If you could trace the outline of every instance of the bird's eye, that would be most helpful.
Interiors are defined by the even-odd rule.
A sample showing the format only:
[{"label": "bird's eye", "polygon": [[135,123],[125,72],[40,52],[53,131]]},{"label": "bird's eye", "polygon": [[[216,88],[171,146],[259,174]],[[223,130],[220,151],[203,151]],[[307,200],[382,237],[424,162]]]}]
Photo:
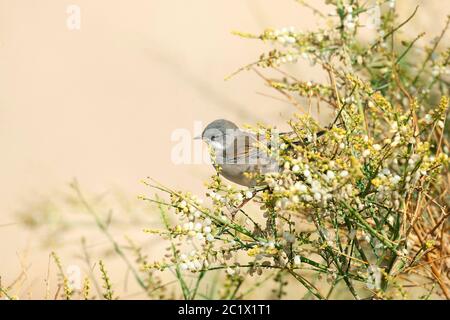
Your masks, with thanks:
[{"label": "bird's eye", "polygon": [[211,136],[211,141],[216,141],[217,140],[217,136]]}]

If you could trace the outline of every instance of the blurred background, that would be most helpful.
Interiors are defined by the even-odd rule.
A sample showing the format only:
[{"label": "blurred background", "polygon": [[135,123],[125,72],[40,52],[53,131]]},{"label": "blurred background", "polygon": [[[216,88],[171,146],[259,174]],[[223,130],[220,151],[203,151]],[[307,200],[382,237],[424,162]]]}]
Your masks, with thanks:
[{"label": "blurred background", "polygon": [[[80,237],[86,237],[89,249],[95,250],[110,247],[104,236],[85,220],[86,209],[70,205],[71,198],[70,182],[76,178],[87,197],[92,197],[99,210],[111,210],[114,219],[131,222],[111,230],[120,242],[124,234],[147,243],[146,248],[148,254],[161,251],[161,244],[141,231],[160,219],[137,195],[153,193],[139,181],[148,176],[176,189],[204,192],[203,181],[213,173],[213,168],[205,164],[177,165],[171,161],[172,131],[181,128],[192,130],[196,120],[205,124],[217,118],[227,118],[239,124],[262,122],[285,128],[283,123],[296,111],[293,106],[268,96],[276,96],[254,72],[244,72],[225,82],[225,77],[240,67],[255,60],[270,47],[256,41],[242,39],[231,34],[233,30],[257,33],[268,27],[279,28],[292,25],[301,30],[315,29],[321,22],[312,12],[292,0],[135,0],[131,1],[119,0],[0,0],[0,275],[4,286],[20,280],[20,298],[43,298],[50,251],[56,250],[66,264],[82,266]],[[448,5],[438,0],[398,0],[401,18],[409,16],[417,3],[421,6],[411,25],[405,29],[405,36],[413,36],[423,31],[428,34],[422,41],[428,41],[438,34],[444,23]],[[325,81],[324,75],[300,60],[290,71],[303,81]],[[80,29],[71,30],[67,25],[69,5],[80,7]],[[111,257],[109,265],[112,274],[123,272],[123,262]],[[72,232],[61,234],[61,227],[70,220],[82,227]],[[308,1],[326,13],[328,9],[321,0]],[[327,117],[323,114],[315,116],[326,125]],[[49,227],[32,228],[44,221]],[[126,289],[131,298],[134,290]],[[41,241],[46,236],[45,246]]]}]

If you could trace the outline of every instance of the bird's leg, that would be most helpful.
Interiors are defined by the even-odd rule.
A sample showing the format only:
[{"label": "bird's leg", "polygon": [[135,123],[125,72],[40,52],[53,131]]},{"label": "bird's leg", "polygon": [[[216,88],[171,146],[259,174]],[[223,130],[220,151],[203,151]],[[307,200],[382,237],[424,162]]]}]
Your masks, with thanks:
[{"label": "bird's leg", "polygon": [[230,213],[232,221],[234,221],[235,215],[241,210],[243,206],[249,202],[253,197],[252,198],[246,199],[238,206],[231,211]]},{"label": "bird's leg", "polygon": [[235,217],[235,216],[242,208],[245,205],[251,200],[255,197],[256,193],[257,192],[252,192],[252,196],[250,198],[246,198],[246,199],[242,201],[243,202],[232,211],[231,210],[230,214],[233,222]]},{"label": "bird's leg", "polygon": [[230,213],[233,221],[235,216],[242,208],[242,207],[255,197],[258,192],[267,190],[268,188],[268,186],[264,186],[264,187],[259,189],[255,188],[252,192],[252,196],[250,198],[246,198],[243,202]]}]

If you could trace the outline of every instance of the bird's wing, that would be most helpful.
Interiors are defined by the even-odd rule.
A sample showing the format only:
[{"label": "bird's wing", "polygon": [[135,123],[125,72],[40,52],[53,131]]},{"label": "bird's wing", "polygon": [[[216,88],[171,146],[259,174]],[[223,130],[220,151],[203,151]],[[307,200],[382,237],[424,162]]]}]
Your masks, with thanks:
[{"label": "bird's wing", "polygon": [[[258,135],[253,133],[240,130],[233,138],[233,139],[226,149],[226,153],[225,160],[230,163],[248,163],[247,159],[251,159],[255,163],[266,163],[272,160],[265,149],[261,147],[265,145],[269,149],[276,148],[279,144],[283,142],[283,138],[288,138],[293,144],[300,145],[305,145],[309,142],[308,140],[298,136],[295,132],[288,132],[280,133],[278,141],[268,141],[265,135]],[[325,130],[317,132],[316,137],[323,135],[326,131]]]},{"label": "bird's wing", "polygon": [[234,137],[234,140],[227,150],[227,160],[238,163],[247,159],[258,160],[259,158],[263,159],[267,157],[266,151],[261,149],[260,144],[267,144],[265,137],[256,135],[252,133],[242,131]]}]

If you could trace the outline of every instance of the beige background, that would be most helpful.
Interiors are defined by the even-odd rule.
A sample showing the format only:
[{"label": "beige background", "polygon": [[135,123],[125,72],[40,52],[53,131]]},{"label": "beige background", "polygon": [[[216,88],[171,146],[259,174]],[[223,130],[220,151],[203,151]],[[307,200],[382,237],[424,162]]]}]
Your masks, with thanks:
[{"label": "beige background", "polygon": [[[29,284],[39,288],[46,269],[49,249],[38,246],[35,234],[17,225],[6,225],[17,221],[15,214],[40,198],[52,197],[75,177],[90,192],[104,192],[117,187],[130,199],[147,191],[138,181],[148,175],[175,188],[201,191],[203,182],[213,171],[206,165],[175,165],[170,162],[171,134],[177,128],[192,129],[194,121],[208,122],[217,118],[228,118],[241,124],[259,121],[280,124],[295,110],[285,103],[256,94],[260,92],[272,93],[254,73],[246,72],[224,83],[224,77],[246,63],[254,61],[267,46],[256,41],[244,40],[232,35],[231,29],[257,33],[267,27],[295,26],[300,29],[312,29],[318,25],[317,18],[308,10],[289,0],[131,0],[0,0],[0,274],[6,284],[17,276],[20,265],[20,256],[27,247],[31,250],[26,262],[31,265],[27,275]],[[430,35],[440,29],[449,10],[445,1],[429,0],[421,2],[422,8],[408,32],[413,35],[426,30]],[[66,28],[66,8],[70,3],[81,7],[81,31],[71,31]],[[303,63],[291,70],[304,80],[321,80],[322,76]],[[417,1],[399,0],[400,5],[407,8],[400,14],[407,16]],[[77,260],[70,250],[64,254],[68,262]],[[311,1],[321,8],[322,1]],[[41,290],[34,297],[42,296]]]}]

